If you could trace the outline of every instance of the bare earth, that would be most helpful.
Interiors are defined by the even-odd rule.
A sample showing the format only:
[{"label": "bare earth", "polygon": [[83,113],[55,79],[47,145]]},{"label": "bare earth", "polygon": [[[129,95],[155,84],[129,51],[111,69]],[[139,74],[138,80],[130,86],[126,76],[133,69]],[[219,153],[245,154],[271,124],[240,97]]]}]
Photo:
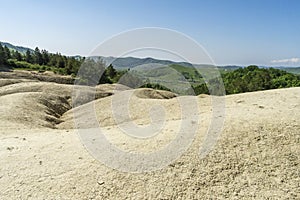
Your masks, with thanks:
[{"label": "bare earth", "polygon": [[210,97],[205,95],[194,97],[177,97],[172,93],[147,89],[135,90],[130,100],[129,107],[133,122],[140,126],[151,123],[149,112],[152,106],[162,106],[165,110],[166,123],[160,134],[147,140],[134,139],[122,133],[113,118],[111,104],[113,98],[118,99],[132,91],[123,86],[118,92],[113,89],[118,85],[101,85],[96,87],[96,100],[93,101],[98,122],[106,133],[107,138],[119,148],[129,152],[150,152],[162,148],[174,138],[180,126],[180,98],[195,98],[199,105],[199,126],[195,140],[189,149],[173,163],[158,171],[143,173],[126,173],[110,168],[93,158],[84,147],[74,127],[73,112],[75,108],[83,126],[89,122],[89,114],[85,108],[87,100],[83,100],[82,105],[72,109],[71,96],[73,86],[54,83],[8,78],[0,79],[0,199],[206,199],[210,198],[215,199],[300,199],[300,88],[282,89],[226,96],[226,115],[223,130],[215,147],[205,158],[199,160],[198,153],[210,122],[211,106]]}]

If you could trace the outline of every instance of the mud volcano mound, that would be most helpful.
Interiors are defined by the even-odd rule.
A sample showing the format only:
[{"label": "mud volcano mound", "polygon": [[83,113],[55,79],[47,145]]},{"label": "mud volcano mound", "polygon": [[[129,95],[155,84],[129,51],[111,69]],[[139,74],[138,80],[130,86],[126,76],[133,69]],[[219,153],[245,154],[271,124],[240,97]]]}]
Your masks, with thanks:
[{"label": "mud volcano mound", "polygon": [[[0,80],[0,199],[226,199],[300,199],[300,159],[300,88],[282,89],[225,96],[226,112],[223,130],[212,151],[204,159],[199,159],[198,153],[212,120],[211,115],[212,106],[209,95],[201,95],[197,97],[179,97],[169,92],[146,89],[138,89],[134,90],[124,87],[120,90],[115,90],[116,85],[100,85],[95,88],[85,88],[86,93],[96,94],[93,100],[79,96],[80,102],[76,108],[72,107],[72,96],[73,86],[17,77],[8,77]],[[119,172],[98,161],[86,150],[77,134],[78,130],[74,128],[74,114],[80,126],[88,128],[100,125],[107,139],[114,145],[126,152],[139,152],[146,153],[160,150],[174,140],[182,123],[180,100],[196,100],[199,108],[191,107],[199,118],[195,130],[197,134],[188,150],[176,160],[161,170],[139,174]],[[149,139],[139,140],[126,135],[120,127],[132,122],[136,127],[145,127],[162,116],[165,121],[160,133]],[[128,107],[130,118],[120,118],[124,121],[116,121],[115,117],[125,112]],[[89,108],[92,108],[96,118],[96,124],[91,124]],[[162,111],[156,118],[151,117],[151,112]],[[128,97],[128,104],[125,108],[123,99]]]}]

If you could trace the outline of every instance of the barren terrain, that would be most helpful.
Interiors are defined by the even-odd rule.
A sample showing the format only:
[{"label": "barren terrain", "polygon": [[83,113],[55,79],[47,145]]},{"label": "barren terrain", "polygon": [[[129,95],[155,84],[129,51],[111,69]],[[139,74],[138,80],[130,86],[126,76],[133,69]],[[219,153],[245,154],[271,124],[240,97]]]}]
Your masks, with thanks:
[{"label": "barren terrain", "polygon": [[[264,91],[226,96],[226,112],[223,130],[215,147],[205,158],[199,160],[198,153],[211,120],[211,106],[210,96],[202,95],[195,97],[178,97],[173,93],[148,89],[132,89],[119,85],[100,85],[95,88],[95,100],[82,99],[76,108],[72,108],[72,97],[73,85],[61,84],[24,77],[1,77],[0,85],[0,199],[209,199],[221,199],[225,198],[238,199],[300,199],[300,88],[294,88]],[[180,100],[184,98],[195,99],[198,103],[199,125],[196,130],[197,134],[190,148],[177,160],[161,170],[144,173],[125,173],[108,167],[91,156],[81,142],[74,120],[74,112],[80,128],[92,128],[84,126],[101,126],[109,140],[120,149],[131,152],[150,152],[162,148],[175,138],[181,123]],[[133,121],[136,125],[141,126],[151,123],[150,112],[152,106],[164,108],[166,122],[160,134],[148,140],[133,139],[120,131],[119,124],[114,120],[111,105],[113,98],[117,102],[130,93],[131,97],[128,106],[132,117],[123,123]],[[94,107],[98,124],[88,124],[91,120],[86,106],[92,103]],[[115,105],[116,110],[123,105],[121,101]]]}]

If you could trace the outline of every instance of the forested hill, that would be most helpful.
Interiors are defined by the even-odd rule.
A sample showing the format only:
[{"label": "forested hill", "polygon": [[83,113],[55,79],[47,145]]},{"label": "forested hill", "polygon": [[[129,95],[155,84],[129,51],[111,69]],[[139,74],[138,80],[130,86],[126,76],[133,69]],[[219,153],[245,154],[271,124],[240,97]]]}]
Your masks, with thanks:
[{"label": "forested hill", "polygon": [[25,54],[27,50],[33,52],[33,50],[29,48],[21,46],[16,46],[6,42],[1,42],[0,40],[0,44],[4,47],[6,46],[7,48],[14,51],[18,51],[20,53]]},{"label": "forested hill", "polygon": [[[222,74],[222,79],[225,88],[226,94],[232,94],[264,90],[273,89],[293,87],[300,87],[300,75],[296,75],[282,70],[271,68],[261,68],[254,66],[249,66],[245,68],[241,68]],[[193,87],[196,94],[203,94],[201,93],[209,94],[209,92],[206,84],[201,84]],[[215,79],[210,79],[207,84],[213,87],[215,86]]]},{"label": "forested hill", "polygon": [[[107,83],[114,83],[119,81],[119,80],[127,71],[132,66],[124,67],[126,70],[116,70],[113,65],[107,66],[101,59],[99,60],[90,58],[65,56],[58,53],[53,54],[45,50],[41,50],[37,47],[33,50],[27,49],[25,53],[22,53],[17,50],[12,49],[7,46],[0,45],[0,69],[8,68],[41,71],[39,72],[50,71],[64,75],[71,75],[75,77],[79,69],[82,64],[89,65],[89,67],[84,77],[80,77],[81,82],[84,84],[89,84],[88,75],[98,73],[104,73],[98,83],[94,83],[92,84]],[[282,70],[271,68],[260,68],[256,66],[250,66],[244,68],[232,69],[220,68],[225,88],[227,94],[231,94],[271,89],[291,87],[300,87],[300,75],[293,74]],[[169,66],[184,76],[179,79],[168,74],[163,73],[164,68],[162,68],[160,72],[157,68],[155,74],[151,73],[146,80],[137,75],[139,74],[131,74],[131,76],[127,76],[127,81],[130,87],[136,81],[143,87],[153,87],[151,88],[170,90],[167,85],[162,86],[158,84],[162,81],[170,85],[181,82],[187,82],[193,87],[196,94],[207,93],[208,95],[209,92],[201,74],[195,73],[195,70],[189,66],[185,66],[178,64],[175,65],[166,61],[165,65],[171,64]],[[157,64],[157,60],[153,59],[147,59],[147,63],[152,62]],[[214,85],[214,80],[208,80],[208,85]],[[134,61],[142,62],[141,58]],[[155,82],[155,80],[160,80],[160,82]],[[126,81],[122,83],[126,85]],[[124,60],[125,58],[118,61]]]},{"label": "forested hill", "polygon": [[76,74],[80,66],[84,59],[84,57],[73,57],[61,55],[60,53],[50,53],[46,50],[41,50],[37,47],[33,50],[28,48],[22,47],[17,47],[12,45],[8,43],[2,43],[0,46],[0,65],[10,67],[17,69],[21,69],[43,71],[52,71],[59,74],[67,75]]}]

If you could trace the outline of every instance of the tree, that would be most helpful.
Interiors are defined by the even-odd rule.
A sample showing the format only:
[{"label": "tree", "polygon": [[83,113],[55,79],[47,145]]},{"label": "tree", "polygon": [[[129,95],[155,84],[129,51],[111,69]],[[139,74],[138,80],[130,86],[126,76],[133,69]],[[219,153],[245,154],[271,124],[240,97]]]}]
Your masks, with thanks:
[{"label": "tree", "polygon": [[3,47],[0,43],[0,65],[1,65],[5,64],[6,60],[5,59],[5,52]]},{"label": "tree", "polygon": [[46,50],[42,50],[41,54],[42,54],[43,65],[47,65],[49,62],[50,61],[49,54]]},{"label": "tree", "polygon": [[117,72],[114,68],[112,64],[111,64],[106,68],[106,72],[108,76],[112,79],[114,79],[117,74]]},{"label": "tree", "polygon": [[226,73],[222,75],[223,80],[227,95],[228,94],[232,94],[245,92],[249,92],[263,90],[281,88],[292,87],[296,87],[300,85],[300,80],[299,76],[280,70],[271,68],[267,69],[262,69],[255,66],[250,66],[245,68],[240,68],[231,72]]},{"label": "tree", "polygon": [[191,79],[190,73],[186,72],[182,72],[181,74],[182,74],[184,78],[183,81],[185,81]]},{"label": "tree", "polygon": [[48,65],[53,66],[57,66],[58,56],[60,56],[56,53],[57,54],[49,54],[49,60]]},{"label": "tree", "polygon": [[79,77],[78,83],[84,84],[85,85],[94,86],[98,84],[107,83],[111,83],[111,81],[108,77],[106,73],[105,66],[104,62],[101,60],[97,61],[97,62],[92,59],[86,59],[82,64],[78,75]]},{"label": "tree", "polygon": [[69,75],[75,72],[76,70],[76,60],[73,58],[69,58],[68,60],[67,58],[66,73]]},{"label": "tree", "polygon": [[42,54],[41,53],[38,47],[36,47],[34,51],[34,62],[39,65],[42,65],[44,63]]},{"label": "tree", "polygon": [[[206,83],[202,83],[204,84],[201,84],[197,86],[192,86],[193,92],[196,94],[194,95],[205,94],[209,94],[209,91],[207,87]],[[192,92],[189,94],[193,94]]]},{"label": "tree", "polygon": [[251,65],[247,67],[244,69],[247,71],[254,71],[259,69],[258,66],[254,65]]},{"label": "tree", "polygon": [[11,59],[12,58],[11,53],[8,47],[6,46],[4,46],[4,48],[5,60]]},{"label": "tree", "polygon": [[28,50],[27,49],[25,56],[25,61],[29,63],[33,63],[33,58],[30,51]]},{"label": "tree", "polygon": [[13,51],[12,54],[12,58],[16,59],[18,61],[22,61],[22,55],[17,51]]},{"label": "tree", "polygon": [[65,61],[61,55],[59,58],[58,56],[57,67],[60,68],[65,68],[66,64]]}]

